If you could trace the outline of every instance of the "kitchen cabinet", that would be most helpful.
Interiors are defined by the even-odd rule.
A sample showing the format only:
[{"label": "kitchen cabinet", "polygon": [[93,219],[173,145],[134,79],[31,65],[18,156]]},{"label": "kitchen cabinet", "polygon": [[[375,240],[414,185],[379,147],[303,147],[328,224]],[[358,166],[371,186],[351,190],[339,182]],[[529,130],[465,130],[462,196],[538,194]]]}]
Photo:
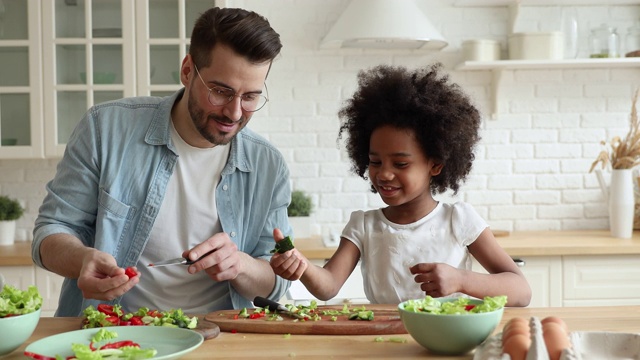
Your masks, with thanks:
[{"label": "kitchen cabinet", "polygon": [[0,0],[0,66],[3,70],[0,76],[0,158],[32,158],[41,157],[43,153],[42,102],[41,94],[42,88],[42,67],[41,30],[40,23],[41,15],[40,0]]},{"label": "kitchen cabinet", "polygon": [[[340,305],[345,303],[356,304],[368,304],[369,302],[364,293],[364,288],[362,275],[360,266],[358,264],[341,288],[335,297],[327,301],[323,301],[319,300],[312,295],[299,280],[292,282],[292,286],[285,296],[281,301],[284,303],[299,304],[307,304],[312,300],[316,300],[319,305]],[[315,265],[322,266],[325,264],[325,260],[315,259],[308,259]]]},{"label": "kitchen cabinet", "polygon": [[640,304],[640,257],[636,255],[619,255],[615,256],[608,255],[604,256],[569,256],[563,257],[563,289],[564,297],[563,306],[594,306]]},{"label": "kitchen cabinet", "polygon": [[190,32],[196,19],[202,12],[217,3],[211,0],[0,0],[0,67],[13,70],[0,77],[0,158],[53,158],[63,156],[66,142],[75,126],[91,105],[128,96],[165,96],[179,89],[178,69],[188,50]]}]

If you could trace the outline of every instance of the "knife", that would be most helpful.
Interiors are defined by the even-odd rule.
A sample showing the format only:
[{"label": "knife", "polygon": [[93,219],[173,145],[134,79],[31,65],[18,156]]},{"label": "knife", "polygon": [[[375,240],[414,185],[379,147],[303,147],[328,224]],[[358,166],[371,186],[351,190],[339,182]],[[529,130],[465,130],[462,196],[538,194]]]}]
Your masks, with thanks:
[{"label": "knife", "polygon": [[255,306],[265,308],[273,312],[280,312],[298,319],[308,319],[311,317],[306,314],[301,314],[291,311],[285,306],[277,302],[260,296],[256,296],[253,301]]},{"label": "knife", "polygon": [[151,268],[158,267],[173,265],[191,265],[199,261],[203,258],[209,255],[215,251],[215,249],[206,253],[197,259],[195,260],[190,260],[186,258],[182,257],[173,259],[165,260],[148,264],[147,267]]}]

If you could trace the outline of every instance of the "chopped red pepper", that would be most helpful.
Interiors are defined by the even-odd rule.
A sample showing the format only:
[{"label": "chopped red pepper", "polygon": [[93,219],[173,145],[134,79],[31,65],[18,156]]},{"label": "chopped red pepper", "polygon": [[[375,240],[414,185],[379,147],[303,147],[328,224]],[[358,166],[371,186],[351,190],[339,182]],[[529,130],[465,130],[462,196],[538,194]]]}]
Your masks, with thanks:
[{"label": "chopped red pepper", "polygon": [[131,340],[124,340],[122,341],[115,342],[111,343],[108,343],[100,347],[100,350],[105,349],[118,349],[127,346],[138,347],[139,349],[140,345],[139,344],[134,342]]},{"label": "chopped red pepper", "polygon": [[469,304],[471,305],[466,305],[465,308],[466,311],[469,311],[473,309],[473,307],[474,309],[476,305],[473,305]]},{"label": "chopped red pepper", "polygon": [[34,359],[41,360],[56,360],[56,358],[43,355],[31,352],[29,352],[25,351],[24,354],[26,356]]}]

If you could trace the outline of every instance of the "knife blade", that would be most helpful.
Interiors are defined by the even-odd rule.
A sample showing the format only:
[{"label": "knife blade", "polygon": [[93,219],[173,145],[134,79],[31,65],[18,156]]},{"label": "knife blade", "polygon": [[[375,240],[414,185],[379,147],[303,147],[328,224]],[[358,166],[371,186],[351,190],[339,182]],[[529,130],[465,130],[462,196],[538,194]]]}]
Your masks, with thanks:
[{"label": "knife blade", "polygon": [[190,260],[186,258],[183,257],[166,260],[161,261],[148,264],[147,267],[152,268],[173,265],[191,265],[199,261],[203,258],[209,255],[215,251],[215,249],[206,253],[195,260]]},{"label": "knife blade", "polygon": [[255,306],[265,308],[270,310],[268,311],[280,312],[298,319],[308,319],[311,317],[306,314],[301,314],[291,311],[285,306],[277,302],[260,296],[256,296],[253,301]]}]

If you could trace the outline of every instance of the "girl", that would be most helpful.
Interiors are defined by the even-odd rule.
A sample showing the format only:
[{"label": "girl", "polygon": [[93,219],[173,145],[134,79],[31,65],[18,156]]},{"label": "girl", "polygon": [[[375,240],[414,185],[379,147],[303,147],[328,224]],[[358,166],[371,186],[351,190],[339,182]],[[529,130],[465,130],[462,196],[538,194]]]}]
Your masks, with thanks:
[{"label": "girl", "polygon": [[[360,260],[366,296],[371,303],[395,303],[428,295],[437,297],[466,295],[477,298],[506,295],[508,299],[507,306],[528,306],[532,293],[527,281],[512,259],[498,244],[487,224],[471,206],[463,202],[448,204],[436,201],[432,195],[451,190],[455,194],[470,172],[474,158],[473,149],[479,139],[480,114],[457,84],[448,83],[448,76],[439,74],[442,64],[436,64],[428,68],[410,71],[402,67],[380,66],[358,73],[359,89],[339,112],[342,123],[339,135],[347,134],[346,145],[354,173],[371,182],[372,191],[378,194],[387,206],[381,209],[354,212],[343,231],[338,249],[323,268],[312,264],[296,249],[272,256],[271,265],[277,275],[290,280],[300,280],[315,297],[323,301],[334,297]],[[473,272],[471,255],[485,268],[488,274]]]}]

